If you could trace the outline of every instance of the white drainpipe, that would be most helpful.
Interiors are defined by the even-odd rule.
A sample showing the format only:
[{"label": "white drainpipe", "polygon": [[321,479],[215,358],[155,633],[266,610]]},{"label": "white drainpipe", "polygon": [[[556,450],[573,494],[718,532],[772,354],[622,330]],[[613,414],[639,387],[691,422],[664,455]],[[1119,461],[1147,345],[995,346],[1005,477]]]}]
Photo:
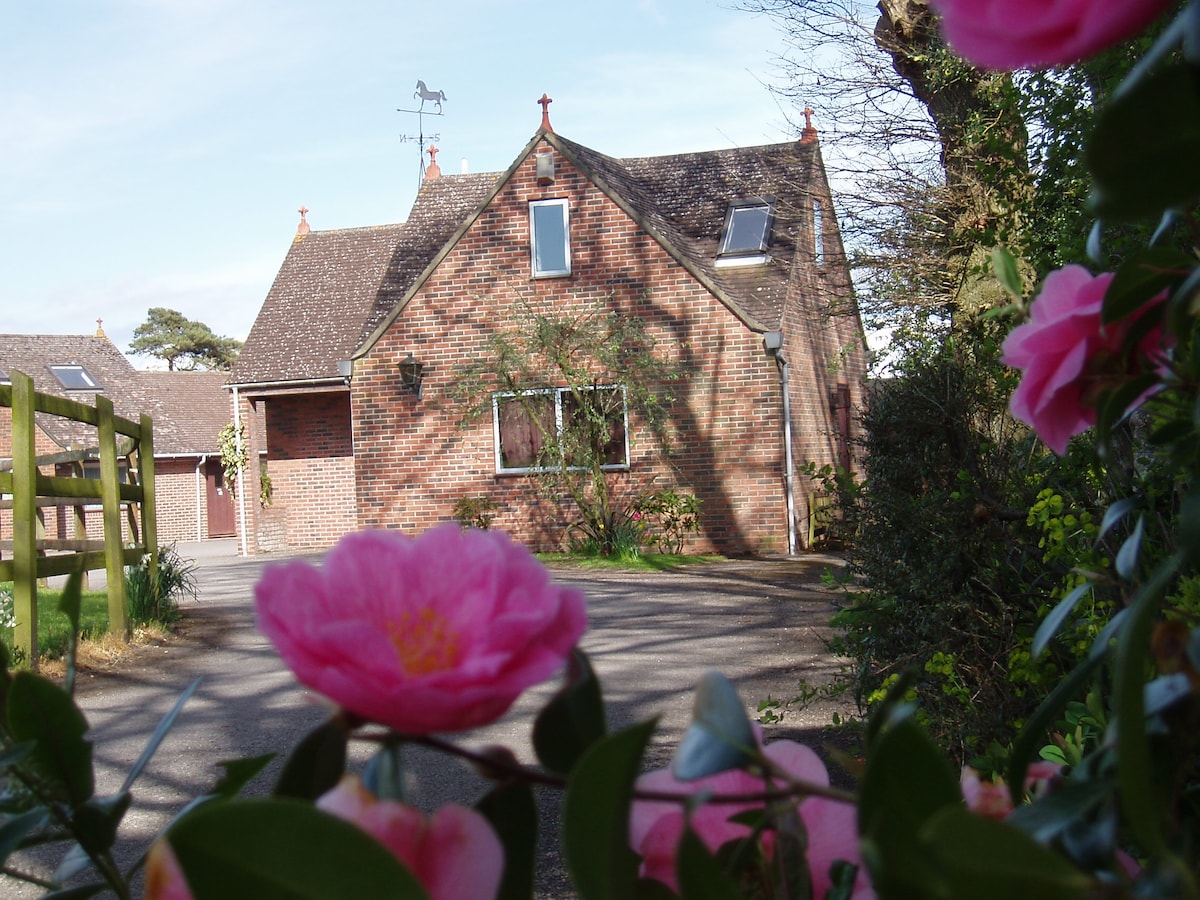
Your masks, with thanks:
[{"label": "white drainpipe", "polygon": [[205,465],[208,458],[207,454],[200,457],[195,470],[196,480],[196,515],[197,541],[204,540],[203,531],[202,502],[203,504],[202,489],[204,482],[204,477],[201,471]]},{"label": "white drainpipe", "polygon": [[[241,535],[241,552],[242,556],[248,556],[248,543],[245,502],[244,477],[244,467],[240,467],[237,474],[237,492],[239,527]],[[243,449],[240,410],[240,401],[238,388],[235,384],[232,388],[232,395],[234,414],[234,422],[236,449],[240,458]]]}]

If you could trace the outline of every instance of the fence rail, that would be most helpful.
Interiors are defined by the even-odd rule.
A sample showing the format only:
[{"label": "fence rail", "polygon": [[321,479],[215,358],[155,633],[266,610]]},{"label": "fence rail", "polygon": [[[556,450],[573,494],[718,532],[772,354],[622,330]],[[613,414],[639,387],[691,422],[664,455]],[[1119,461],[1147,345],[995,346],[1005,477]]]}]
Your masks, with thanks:
[{"label": "fence rail", "polygon": [[[157,561],[152,420],[144,413],[136,423],[115,415],[111,399],[96,394],[94,406],[37,392],[29,375],[13,370],[10,385],[0,385],[0,407],[11,410],[12,458],[0,461],[0,509],[12,511],[12,540],[0,542],[0,554],[11,553],[11,559],[0,559],[0,581],[14,582],[14,645],[31,667],[37,667],[37,580],[51,576],[98,569],[106,570],[110,632],[128,640],[129,628],[124,585],[124,567],[148,556],[153,585]],[[37,412],[96,426],[97,447],[36,457]],[[75,510],[76,538],[54,539],[41,535],[44,508],[65,507]],[[83,505],[100,504],[104,541],[88,541],[83,530]],[[82,460],[99,456],[100,479],[82,477]],[[61,466],[74,465],[75,476],[42,475],[39,466]],[[132,543],[124,544],[121,515],[123,505],[128,513]],[[121,484],[119,458],[126,458],[130,484]]]}]

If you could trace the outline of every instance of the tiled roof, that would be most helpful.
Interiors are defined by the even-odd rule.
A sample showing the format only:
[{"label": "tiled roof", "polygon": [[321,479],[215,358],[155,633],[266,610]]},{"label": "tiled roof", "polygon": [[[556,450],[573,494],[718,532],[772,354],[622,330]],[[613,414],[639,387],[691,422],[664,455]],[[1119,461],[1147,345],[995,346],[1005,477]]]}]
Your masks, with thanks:
[{"label": "tiled roof", "polygon": [[139,371],[137,375],[145,410],[153,417],[155,456],[176,455],[216,454],[220,452],[219,433],[233,419],[230,394],[225,385],[229,377],[228,373],[215,371]]},{"label": "tiled roof", "polygon": [[[553,134],[547,138],[629,210],[634,217],[731,308],[750,324],[766,330],[778,328],[786,295],[796,228],[805,214],[817,144],[788,143],[715,151],[617,160]],[[773,197],[775,216],[767,266],[716,268],[715,261],[725,216],[731,200]]]},{"label": "tiled roof", "polygon": [[235,364],[231,381],[241,384],[275,381],[336,379],[338,361],[348,359],[361,342],[394,307],[467,216],[479,206],[495,184],[496,173],[446,177],[424,183],[405,224],[312,232],[294,241]]},{"label": "tiled roof", "polygon": [[[795,142],[729,150],[617,160],[549,132],[539,132],[517,159],[509,174],[543,135],[601,187],[740,318],[753,328],[768,330],[779,328],[793,258],[795,228],[805,214],[816,145]],[[398,225],[311,232],[295,239],[236,362],[231,381],[238,384],[337,380],[337,361],[347,359],[395,315],[401,303],[464,224],[495,193],[505,175],[486,173],[471,175],[446,175],[423,184],[407,222]],[[769,264],[718,269],[715,264],[718,244],[730,200],[772,196],[776,202]]]},{"label": "tiled roof", "polygon": [[[0,334],[0,367],[9,377],[14,369],[31,376],[36,391],[93,405],[98,392],[111,399],[118,415],[136,422],[142,413],[149,413],[154,421],[156,455],[218,452],[216,434],[231,417],[229,393],[223,386],[229,375],[221,372],[139,372],[107,337],[88,335],[30,335]],[[89,447],[97,444],[94,427],[38,413],[38,425],[49,438],[61,447]],[[98,384],[98,390],[66,390],[47,367],[54,365],[82,365]]]}]

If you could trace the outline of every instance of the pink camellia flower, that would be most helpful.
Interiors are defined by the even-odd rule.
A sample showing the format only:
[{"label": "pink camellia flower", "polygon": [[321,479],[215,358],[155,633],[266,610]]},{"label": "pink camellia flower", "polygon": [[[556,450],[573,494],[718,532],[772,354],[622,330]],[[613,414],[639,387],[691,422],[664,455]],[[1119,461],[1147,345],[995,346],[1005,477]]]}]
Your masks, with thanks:
[{"label": "pink camellia flower", "polygon": [[[1062,456],[1070,438],[1095,424],[1097,417],[1095,402],[1103,389],[1114,387],[1127,377],[1160,368],[1165,364],[1164,334],[1157,324],[1148,331],[1128,358],[1122,356],[1122,343],[1140,315],[1132,315],[1104,326],[1100,320],[1104,295],[1114,276],[1110,273],[1093,276],[1081,266],[1070,265],[1049,274],[1031,308],[1031,319],[1013,330],[1003,344],[1001,361],[1025,373],[1009,404],[1015,417],[1031,426],[1052,450]],[[1147,306],[1163,302],[1164,292]]]},{"label": "pink camellia flower", "polygon": [[[348,775],[333,789],[322,796],[315,805],[321,810],[351,823],[388,848],[411,872],[433,900],[486,900],[497,896],[504,869],[503,846],[487,820],[475,810],[455,805],[442,806],[430,816],[401,802],[380,800],[368,791],[357,776]],[[144,900],[194,900],[180,865],[165,838],[156,842],[148,855]]]},{"label": "pink camellia flower", "polygon": [[1176,0],[930,0],[930,4],[941,16],[945,36],[955,51],[977,67],[998,70],[1039,68],[1076,62],[1137,33]]},{"label": "pink camellia flower", "polygon": [[[973,812],[986,817],[1001,820],[1005,819],[1014,809],[1010,790],[1002,778],[985,781],[981,779],[977,771],[969,766],[964,766],[961,773],[960,785],[967,807]],[[1062,773],[1062,766],[1046,761],[1036,761],[1028,766],[1024,783],[1025,793],[1035,798],[1049,791],[1050,783]]]},{"label": "pink camellia flower", "polygon": [[387,531],[367,531],[346,535],[318,568],[300,560],[267,567],[255,589],[259,625],[300,681],[358,716],[408,734],[464,730],[497,720],[525,689],[555,674],[587,626],[583,594],[551,583],[547,570],[527,551],[499,532],[465,531],[452,522],[414,538]]},{"label": "pink camellia flower", "polygon": [[[868,881],[859,848],[855,806],[821,797],[808,797],[798,805],[808,835],[808,858],[815,900],[824,899],[831,886],[829,867],[838,859],[860,866],[853,895],[858,900],[876,897]],[[634,800],[631,813],[629,841],[642,858],[640,873],[643,877],[655,879],[678,891],[675,860],[686,819],[683,803],[663,800]],[[702,792],[717,795],[736,795],[762,793],[765,781],[739,769],[687,782],[677,780],[668,768],[641,775],[636,784],[637,790],[688,796]],[[751,833],[751,827],[729,820],[748,809],[761,808],[762,804],[707,803],[694,811],[690,819],[692,829],[710,851]],[[828,774],[823,763],[809,747],[790,741],[777,741],[763,748],[767,758],[794,778],[828,787]],[[774,846],[773,832],[763,834],[763,851],[769,856]]]},{"label": "pink camellia flower", "polygon": [[441,806],[430,816],[401,802],[380,800],[364,788],[357,776],[345,776],[337,787],[323,795],[315,804],[318,808],[351,822],[386,846],[404,863],[429,894],[431,900],[484,900],[496,897],[504,870],[504,855],[501,842],[485,818],[473,809],[456,805]]}]

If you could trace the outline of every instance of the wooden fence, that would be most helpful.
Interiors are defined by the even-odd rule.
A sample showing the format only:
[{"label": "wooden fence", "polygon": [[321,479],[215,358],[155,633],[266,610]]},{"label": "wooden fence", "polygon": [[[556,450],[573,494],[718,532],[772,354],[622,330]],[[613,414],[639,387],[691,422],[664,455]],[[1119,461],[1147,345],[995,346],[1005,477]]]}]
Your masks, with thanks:
[{"label": "wooden fence", "polygon": [[[12,511],[12,541],[0,541],[0,561],[0,581],[14,582],[14,645],[30,668],[37,667],[37,580],[78,571],[106,570],[109,631],[128,640],[129,629],[123,568],[148,556],[152,586],[157,582],[158,544],[155,518],[152,419],[143,413],[138,423],[116,416],[110,399],[96,394],[94,406],[36,392],[31,377],[13,370],[10,385],[0,385],[0,409],[11,409],[12,458],[0,461],[0,510]],[[97,446],[40,457],[35,456],[36,412],[94,425],[97,430]],[[61,507],[73,509],[76,532],[73,539],[48,538],[44,533],[44,509]],[[88,540],[84,529],[83,506],[101,505],[104,540]],[[83,460],[99,458],[100,479],[81,477]],[[57,466],[72,464],[73,476],[43,475],[38,466]],[[131,541],[126,545],[122,532],[122,506],[127,512]],[[127,458],[127,483],[121,484],[119,458]]]}]

